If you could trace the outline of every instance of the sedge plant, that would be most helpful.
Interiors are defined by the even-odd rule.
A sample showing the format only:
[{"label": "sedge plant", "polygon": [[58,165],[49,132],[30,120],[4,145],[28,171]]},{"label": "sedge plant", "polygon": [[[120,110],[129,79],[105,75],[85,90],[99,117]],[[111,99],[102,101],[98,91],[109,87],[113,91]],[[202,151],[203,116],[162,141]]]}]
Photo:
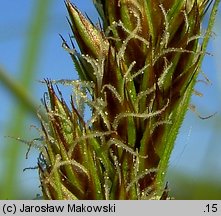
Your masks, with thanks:
[{"label": "sedge plant", "polygon": [[[61,35],[63,47],[71,56],[79,76],[79,80],[63,81],[73,86],[73,92],[69,101],[65,101],[59,88],[49,80],[45,80],[49,95],[44,97],[46,116],[41,122],[43,140],[38,165],[42,191],[45,199],[134,199],[168,199],[168,185],[164,182],[169,160],[178,132],[188,108],[195,83],[200,70],[206,47],[211,31],[219,1],[205,0],[106,0],[93,0],[101,19],[98,24],[93,24],[89,18],[81,13],[75,5],[67,0],[65,2],[69,17],[68,21],[72,31],[69,44]],[[203,32],[201,28],[202,21],[207,11],[210,11],[210,18],[207,30]],[[85,111],[89,108],[91,116],[85,119]],[[74,46],[73,37],[79,47]]]}]

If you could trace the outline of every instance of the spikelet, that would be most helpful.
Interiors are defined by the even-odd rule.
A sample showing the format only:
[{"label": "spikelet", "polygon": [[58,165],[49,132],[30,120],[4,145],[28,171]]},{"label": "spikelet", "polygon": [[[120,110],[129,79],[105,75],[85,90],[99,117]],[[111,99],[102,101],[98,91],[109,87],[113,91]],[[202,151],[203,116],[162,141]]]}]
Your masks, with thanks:
[{"label": "spikelet", "polygon": [[[55,90],[51,82],[47,81],[49,100],[45,100],[45,105],[48,118],[48,122],[42,122],[42,130],[44,134],[44,150],[39,161],[39,170],[43,194],[46,199],[168,199],[168,186],[163,183],[170,155],[178,132],[189,104],[195,81],[201,67],[201,60],[205,53],[199,38],[202,34],[201,25],[203,17],[212,1],[208,0],[195,1],[191,0],[156,0],[152,1],[140,0],[93,0],[102,20],[100,29],[96,26],[69,1],[65,2],[70,18],[69,22],[75,39],[80,49],[80,53],[76,51],[75,46],[70,47],[62,36],[64,47],[72,57],[80,78],[74,92],[77,97],[71,97],[70,103],[66,104],[59,89]],[[79,104],[84,104],[91,109],[91,118],[86,121]]]}]

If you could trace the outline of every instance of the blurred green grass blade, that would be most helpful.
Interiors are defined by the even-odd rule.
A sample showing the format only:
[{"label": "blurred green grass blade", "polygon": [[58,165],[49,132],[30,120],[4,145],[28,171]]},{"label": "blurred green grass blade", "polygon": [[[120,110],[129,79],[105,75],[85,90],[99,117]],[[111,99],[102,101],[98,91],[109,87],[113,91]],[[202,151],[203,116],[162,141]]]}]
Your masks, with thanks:
[{"label": "blurred green grass blade", "polygon": [[[50,6],[53,1],[51,0],[46,1],[44,0],[40,0],[36,2],[35,0],[36,4],[33,8],[33,13],[29,28],[28,36],[26,42],[26,46],[23,57],[23,60],[21,64],[21,68],[20,81],[21,85],[29,91],[32,85],[37,64],[37,61],[39,57],[41,44],[43,36],[47,22],[47,17]],[[4,164],[5,172],[3,178],[3,182],[1,186],[1,190],[0,199],[16,199],[16,196],[20,188],[16,184],[19,172],[22,171],[18,168],[20,165],[20,157],[24,157],[21,153],[21,146],[16,142],[10,142],[6,144],[7,148],[6,148],[4,153],[5,159],[5,166]],[[6,133],[9,135],[16,137],[21,136],[23,131],[23,128],[27,114],[25,104],[19,103],[18,104],[13,111],[12,109],[10,125]]]},{"label": "blurred green grass blade", "polygon": [[[23,104],[24,108],[29,112],[36,118],[38,118],[37,115],[36,109],[38,109],[38,105],[36,102],[31,96],[28,91],[26,91],[24,87],[18,82],[11,77],[7,73],[4,69],[0,68],[0,80],[3,84],[13,95],[19,102]],[[44,113],[41,112],[41,110],[39,110],[40,114],[44,116]]]}]

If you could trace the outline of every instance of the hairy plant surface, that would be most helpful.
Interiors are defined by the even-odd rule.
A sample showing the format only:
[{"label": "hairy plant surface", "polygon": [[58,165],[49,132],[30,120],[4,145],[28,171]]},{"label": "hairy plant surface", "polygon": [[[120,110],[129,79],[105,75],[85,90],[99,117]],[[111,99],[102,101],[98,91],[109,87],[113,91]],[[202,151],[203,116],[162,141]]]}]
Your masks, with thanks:
[{"label": "hairy plant surface", "polygon": [[[169,160],[177,134],[186,112],[197,76],[199,72],[207,41],[211,31],[211,27],[219,1],[201,0],[202,1],[180,0],[151,1],[145,0],[93,0],[101,18],[99,25],[95,25],[85,16],[69,1],[65,2],[70,18],[69,23],[79,49],[74,47],[71,36],[69,45],[62,36],[64,49],[70,54],[79,75],[79,80],[64,82],[73,86],[73,93],[69,103],[65,102],[59,89],[55,90],[53,84],[46,79],[49,97],[44,99],[47,115],[47,121],[42,121],[42,128],[44,140],[41,155],[39,159],[39,170],[43,194],[46,199],[168,199],[168,191],[164,179]],[[201,22],[210,4],[213,5],[212,15],[205,36],[201,30]],[[86,106],[91,108],[91,116],[87,121],[84,116]],[[203,36],[203,40],[199,40]]]}]

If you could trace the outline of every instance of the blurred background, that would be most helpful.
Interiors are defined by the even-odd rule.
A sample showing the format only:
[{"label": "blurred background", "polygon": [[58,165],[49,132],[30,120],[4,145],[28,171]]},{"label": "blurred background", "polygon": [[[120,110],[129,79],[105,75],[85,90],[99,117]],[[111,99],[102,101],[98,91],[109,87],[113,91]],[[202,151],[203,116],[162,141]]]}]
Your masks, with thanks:
[{"label": "blurred background", "polygon": [[[38,172],[35,168],[37,164],[38,152],[34,147],[28,153],[28,143],[16,141],[16,137],[28,141],[39,137],[38,129],[39,125],[34,109],[33,104],[40,105],[42,96],[46,90],[45,85],[38,81],[48,78],[52,80],[65,79],[77,79],[76,73],[70,57],[61,46],[61,41],[59,34],[68,39],[68,34],[71,32],[66,19],[67,13],[63,1],[53,0],[20,0],[16,1],[1,1],[0,15],[0,199],[35,199],[42,195],[39,185]],[[180,131],[170,162],[168,174],[166,179],[169,183],[170,194],[177,199],[221,199],[221,12],[219,7],[219,12],[211,39],[208,48],[210,55],[206,55],[202,70],[210,80],[210,84],[198,82],[195,89],[203,94],[203,97],[193,96],[192,103],[196,108],[195,112],[188,111],[183,125]],[[76,5],[90,17],[92,21],[97,22],[98,17],[91,0],[72,0]],[[66,98],[70,97],[65,88],[60,86]],[[203,120],[198,116],[205,117],[215,114],[212,118]],[[209,17],[205,17],[204,28]],[[198,80],[205,80],[201,74]]]}]

